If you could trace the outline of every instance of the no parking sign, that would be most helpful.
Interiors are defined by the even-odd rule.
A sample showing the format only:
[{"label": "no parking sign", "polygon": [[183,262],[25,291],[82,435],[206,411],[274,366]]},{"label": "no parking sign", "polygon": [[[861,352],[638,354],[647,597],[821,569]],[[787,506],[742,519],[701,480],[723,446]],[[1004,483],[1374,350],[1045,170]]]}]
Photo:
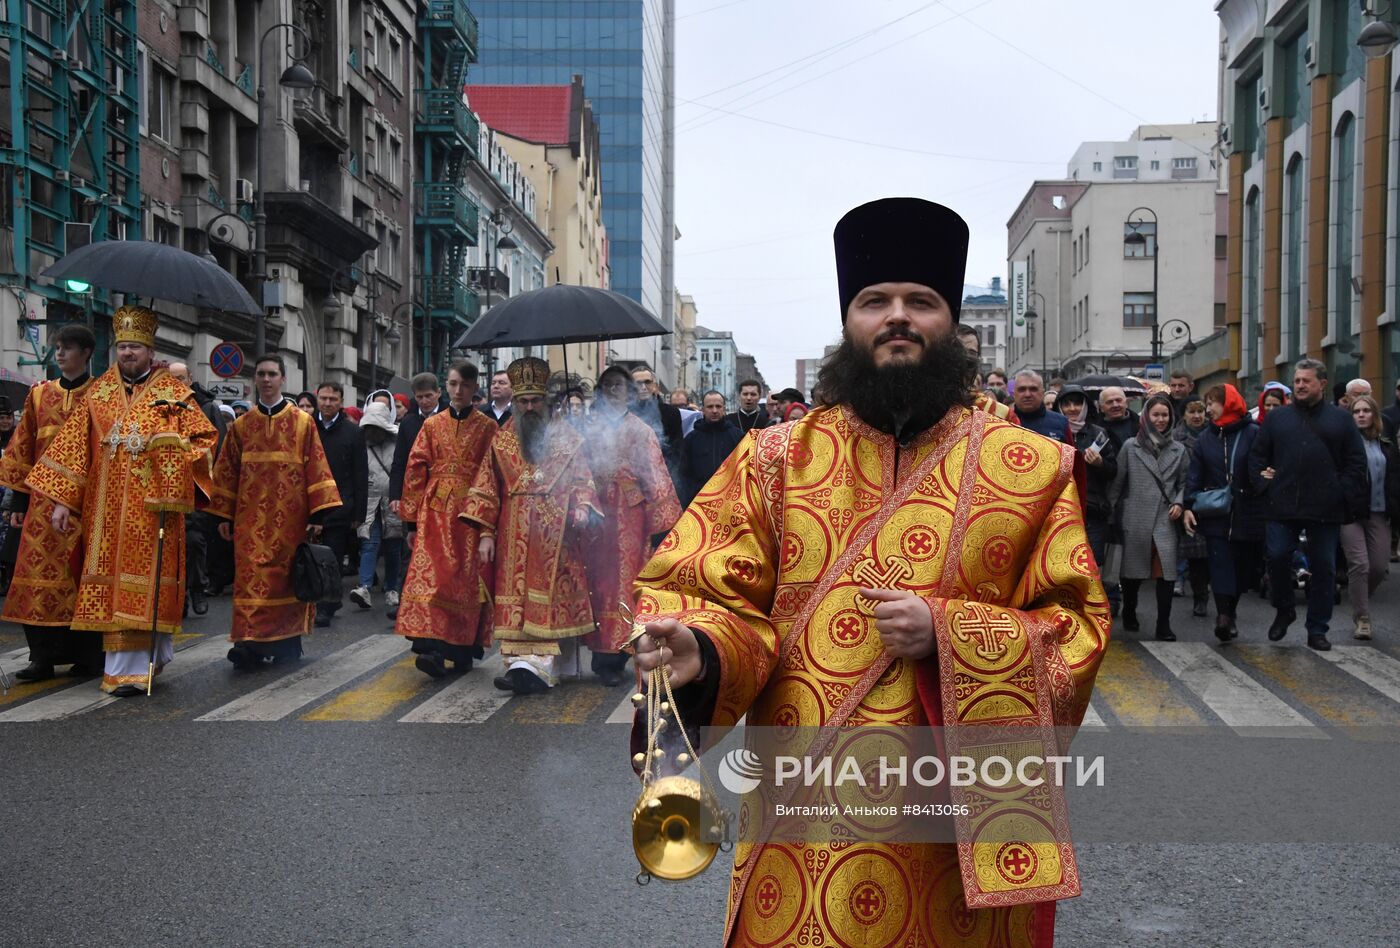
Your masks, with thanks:
[{"label": "no parking sign", "polygon": [[210,368],[216,376],[227,379],[239,375],[244,365],[244,356],[242,350],[235,342],[223,342],[213,348],[210,355]]}]

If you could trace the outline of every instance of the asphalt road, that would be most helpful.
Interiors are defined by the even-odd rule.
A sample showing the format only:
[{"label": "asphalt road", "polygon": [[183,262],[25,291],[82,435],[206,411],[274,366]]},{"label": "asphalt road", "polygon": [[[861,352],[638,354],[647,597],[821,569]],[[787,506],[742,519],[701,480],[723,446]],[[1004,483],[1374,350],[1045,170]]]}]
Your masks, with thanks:
[{"label": "asphalt road", "polygon": [[[3,943],[18,945],[389,945],[594,946],[716,945],[721,932],[728,871],[719,863],[690,883],[637,885],[627,826],[637,787],[627,763],[626,725],[608,722],[628,693],[583,679],[538,699],[510,699],[424,678],[410,667],[378,608],[366,614],[348,605],[334,629],[312,636],[299,667],[238,674],[220,657],[229,604],[226,597],[186,627],[191,634],[152,697],[100,703],[95,682],[25,686],[0,699]],[[1084,895],[1059,906],[1058,944],[1068,946],[1393,946],[1400,849],[1391,839],[1374,843],[1146,842],[1116,839],[1079,846]],[[1292,724],[1341,741],[1348,726],[1400,727],[1400,705],[1379,688],[1303,649],[1301,627],[1279,646],[1263,642],[1268,612],[1253,596],[1247,601],[1242,640],[1224,660],[1297,716]],[[1157,712],[1163,723],[1204,722],[1220,733],[1233,709],[1176,660],[1183,652],[1155,653],[1120,632],[1094,703],[1109,731]],[[1248,783],[1234,792],[1285,823],[1293,801],[1394,812],[1396,743],[1373,744],[1382,778],[1355,786]],[[1376,602],[1378,662],[1400,661],[1400,583],[1392,579]],[[1223,804],[1219,790],[1193,797],[1188,783],[1165,799],[1141,794],[1144,819],[1165,808],[1206,814]],[[1213,643],[1209,620],[1179,619],[1181,643]],[[0,655],[11,669],[22,657],[17,629],[2,628]],[[1228,749],[1202,765],[1207,770],[1227,765]],[[1337,645],[1353,645],[1348,631],[1332,636]],[[1095,818],[1076,809],[1077,826]]]}]

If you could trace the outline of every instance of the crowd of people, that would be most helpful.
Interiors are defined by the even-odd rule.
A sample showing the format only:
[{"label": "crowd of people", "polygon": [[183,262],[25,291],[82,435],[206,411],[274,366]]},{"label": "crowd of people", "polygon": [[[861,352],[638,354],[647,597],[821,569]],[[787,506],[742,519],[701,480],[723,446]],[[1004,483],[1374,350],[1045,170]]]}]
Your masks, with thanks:
[{"label": "crowd of people", "polygon": [[1073,445],[1084,468],[1084,513],[1090,545],[1104,572],[1113,609],[1127,632],[1139,631],[1138,604],[1142,583],[1150,581],[1156,604],[1155,637],[1171,642],[1173,598],[1190,595],[1193,617],[1208,617],[1212,596],[1216,607],[1215,636],[1224,643],[1237,638],[1239,597],[1254,588],[1276,609],[1267,638],[1281,641],[1296,618],[1295,596],[1301,588],[1307,597],[1306,634],[1309,646],[1327,651],[1333,606],[1346,594],[1352,607],[1355,639],[1373,637],[1369,601],[1395,561],[1400,524],[1399,386],[1393,404],[1383,410],[1363,378],[1330,387],[1324,363],[1305,358],[1296,365],[1292,386],[1270,380],[1258,394],[1252,409],[1234,384],[1216,385],[1199,394],[1189,372],[1173,371],[1165,392],[1148,397],[1137,412],[1122,387],[1107,386],[1094,393],[1057,377],[1046,386],[1038,372],[992,370],[980,384],[980,396],[1006,407],[1024,426],[1054,440]]}]

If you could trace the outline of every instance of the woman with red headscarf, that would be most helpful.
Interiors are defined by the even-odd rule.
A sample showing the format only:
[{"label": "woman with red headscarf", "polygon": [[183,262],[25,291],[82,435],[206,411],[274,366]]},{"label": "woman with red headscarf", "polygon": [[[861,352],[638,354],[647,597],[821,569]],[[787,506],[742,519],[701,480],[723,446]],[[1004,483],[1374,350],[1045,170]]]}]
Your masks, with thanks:
[{"label": "woman with red headscarf", "polygon": [[1274,408],[1289,404],[1291,400],[1291,390],[1281,382],[1270,381],[1265,386],[1259,397],[1256,413],[1257,423],[1262,424],[1269,411]]},{"label": "woman with red headscarf", "polygon": [[[1191,533],[1198,533],[1206,537],[1211,586],[1215,594],[1217,610],[1215,634],[1220,641],[1227,642],[1237,637],[1236,608],[1242,592],[1256,584],[1260,571],[1259,551],[1264,541],[1264,520],[1259,498],[1252,493],[1248,471],[1249,452],[1260,427],[1250,418],[1244,398],[1232,384],[1212,386],[1204,395],[1211,426],[1197,438],[1187,475],[1185,528]],[[1210,505],[1211,496],[1201,499],[1206,492],[1228,489],[1230,501],[1226,510],[1220,504]]]}]

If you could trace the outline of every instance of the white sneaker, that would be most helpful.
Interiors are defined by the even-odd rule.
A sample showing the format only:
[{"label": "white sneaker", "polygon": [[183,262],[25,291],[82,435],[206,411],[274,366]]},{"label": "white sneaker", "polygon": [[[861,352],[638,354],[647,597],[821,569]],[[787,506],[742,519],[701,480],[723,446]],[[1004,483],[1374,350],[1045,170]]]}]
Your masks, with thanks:
[{"label": "white sneaker", "polygon": [[396,591],[391,590],[385,593],[385,605],[390,608],[397,607],[400,603],[400,594]]},{"label": "white sneaker", "polygon": [[369,588],[365,586],[357,586],[348,594],[351,600],[362,608],[367,609],[371,607],[372,603],[371,592]]},{"label": "white sneaker", "polygon": [[1372,639],[1372,632],[1371,621],[1368,616],[1357,616],[1355,622],[1354,638],[1360,640],[1368,640]]}]

